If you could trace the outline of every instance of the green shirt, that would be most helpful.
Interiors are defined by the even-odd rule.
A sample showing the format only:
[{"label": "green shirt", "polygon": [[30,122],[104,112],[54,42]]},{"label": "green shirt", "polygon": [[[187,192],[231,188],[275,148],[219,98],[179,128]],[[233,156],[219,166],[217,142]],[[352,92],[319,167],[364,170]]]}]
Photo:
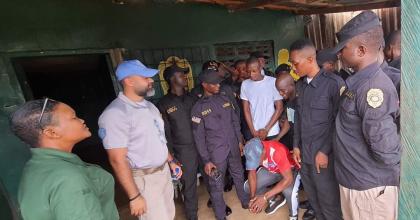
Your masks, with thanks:
[{"label": "green shirt", "polygon": [[18,195],[18,199],[22,215],[24,220],[60,220],[64,219],[69,220],[110,220],[119,219],[118,212],[114,200],[114,181],[112,176],[107,172],[98,166],[83,162],[77,155],[52,149],[39,148],[31,149],[32,153],[32,158],[26,163],[20,184]]}]

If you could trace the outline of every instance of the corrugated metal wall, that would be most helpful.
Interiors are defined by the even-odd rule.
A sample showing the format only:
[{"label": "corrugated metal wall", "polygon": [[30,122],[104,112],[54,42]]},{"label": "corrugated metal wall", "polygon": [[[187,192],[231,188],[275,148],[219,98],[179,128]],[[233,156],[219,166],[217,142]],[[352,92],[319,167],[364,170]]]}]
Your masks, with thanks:
[{"label": "corrugated metal wall", "polygon": [[[317,49],[321,49],[329,47],[333,47],[336,43],[335,33],[339,31],[343,25],[347,22],[352,18],[360,13],[362,11],[356,11],[352,12],[334,13],[328,14],[310,15],[304,18],[305,24],[305,36],[313,41]],[[384,31],[384,37],[392,31],[401,29],[401,11],[399,6],[394,8],[389,8],[372,10],[381,18]]]}]

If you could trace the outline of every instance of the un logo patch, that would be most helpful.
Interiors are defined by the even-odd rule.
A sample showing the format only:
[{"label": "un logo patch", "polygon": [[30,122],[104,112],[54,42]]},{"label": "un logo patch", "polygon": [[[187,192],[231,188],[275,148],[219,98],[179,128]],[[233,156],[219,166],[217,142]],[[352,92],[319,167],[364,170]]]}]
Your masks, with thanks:
[{"label": "un logo patch", "polygon": [[98,132],[98,136],[103,140],[105,138],[106,134],[106,129],[104,128],[99,128]]}]

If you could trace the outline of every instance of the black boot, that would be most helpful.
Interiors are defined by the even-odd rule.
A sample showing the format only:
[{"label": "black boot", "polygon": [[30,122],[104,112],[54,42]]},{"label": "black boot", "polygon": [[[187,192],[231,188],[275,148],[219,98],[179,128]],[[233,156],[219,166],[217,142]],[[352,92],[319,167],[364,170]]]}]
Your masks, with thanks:
[{"label": "black boot", "polygon": [[305,212],[302,219],[305,220],[311,220],[315,219],[315,211],[311,208],[313,207],[309,207]]},{"label": "black boot", "polygon": [[[231,208],[230,207],[226,205],[225,214],[227,216],[229,216],[232,212]],[[209,199],[207,203],[207,207],[210,208],[212,208],[212,201]]]}]

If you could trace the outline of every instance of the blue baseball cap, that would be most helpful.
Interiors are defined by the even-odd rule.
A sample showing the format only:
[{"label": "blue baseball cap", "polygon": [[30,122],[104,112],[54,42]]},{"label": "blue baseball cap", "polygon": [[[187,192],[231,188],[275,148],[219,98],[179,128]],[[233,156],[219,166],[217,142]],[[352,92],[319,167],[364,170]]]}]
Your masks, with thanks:
[{"label": "blue baseball cap", "polygon": [[128,61],[124,61],[117,66],[116,72],[117,80],[120,81],[129,76],[136,75],[144,77],[151,77],[155,76],[158,72],[160,70],[152,69],[147,67],[142,63],[138,60],[126,60]]},{"label": "blue baseball cap", "polygon": [[263,151],[263,146],[262,141],[258,138],[253,138],[246,144],[244,148],[246,160],[246,170],[255,170],[259,167],[261,155]]}]

